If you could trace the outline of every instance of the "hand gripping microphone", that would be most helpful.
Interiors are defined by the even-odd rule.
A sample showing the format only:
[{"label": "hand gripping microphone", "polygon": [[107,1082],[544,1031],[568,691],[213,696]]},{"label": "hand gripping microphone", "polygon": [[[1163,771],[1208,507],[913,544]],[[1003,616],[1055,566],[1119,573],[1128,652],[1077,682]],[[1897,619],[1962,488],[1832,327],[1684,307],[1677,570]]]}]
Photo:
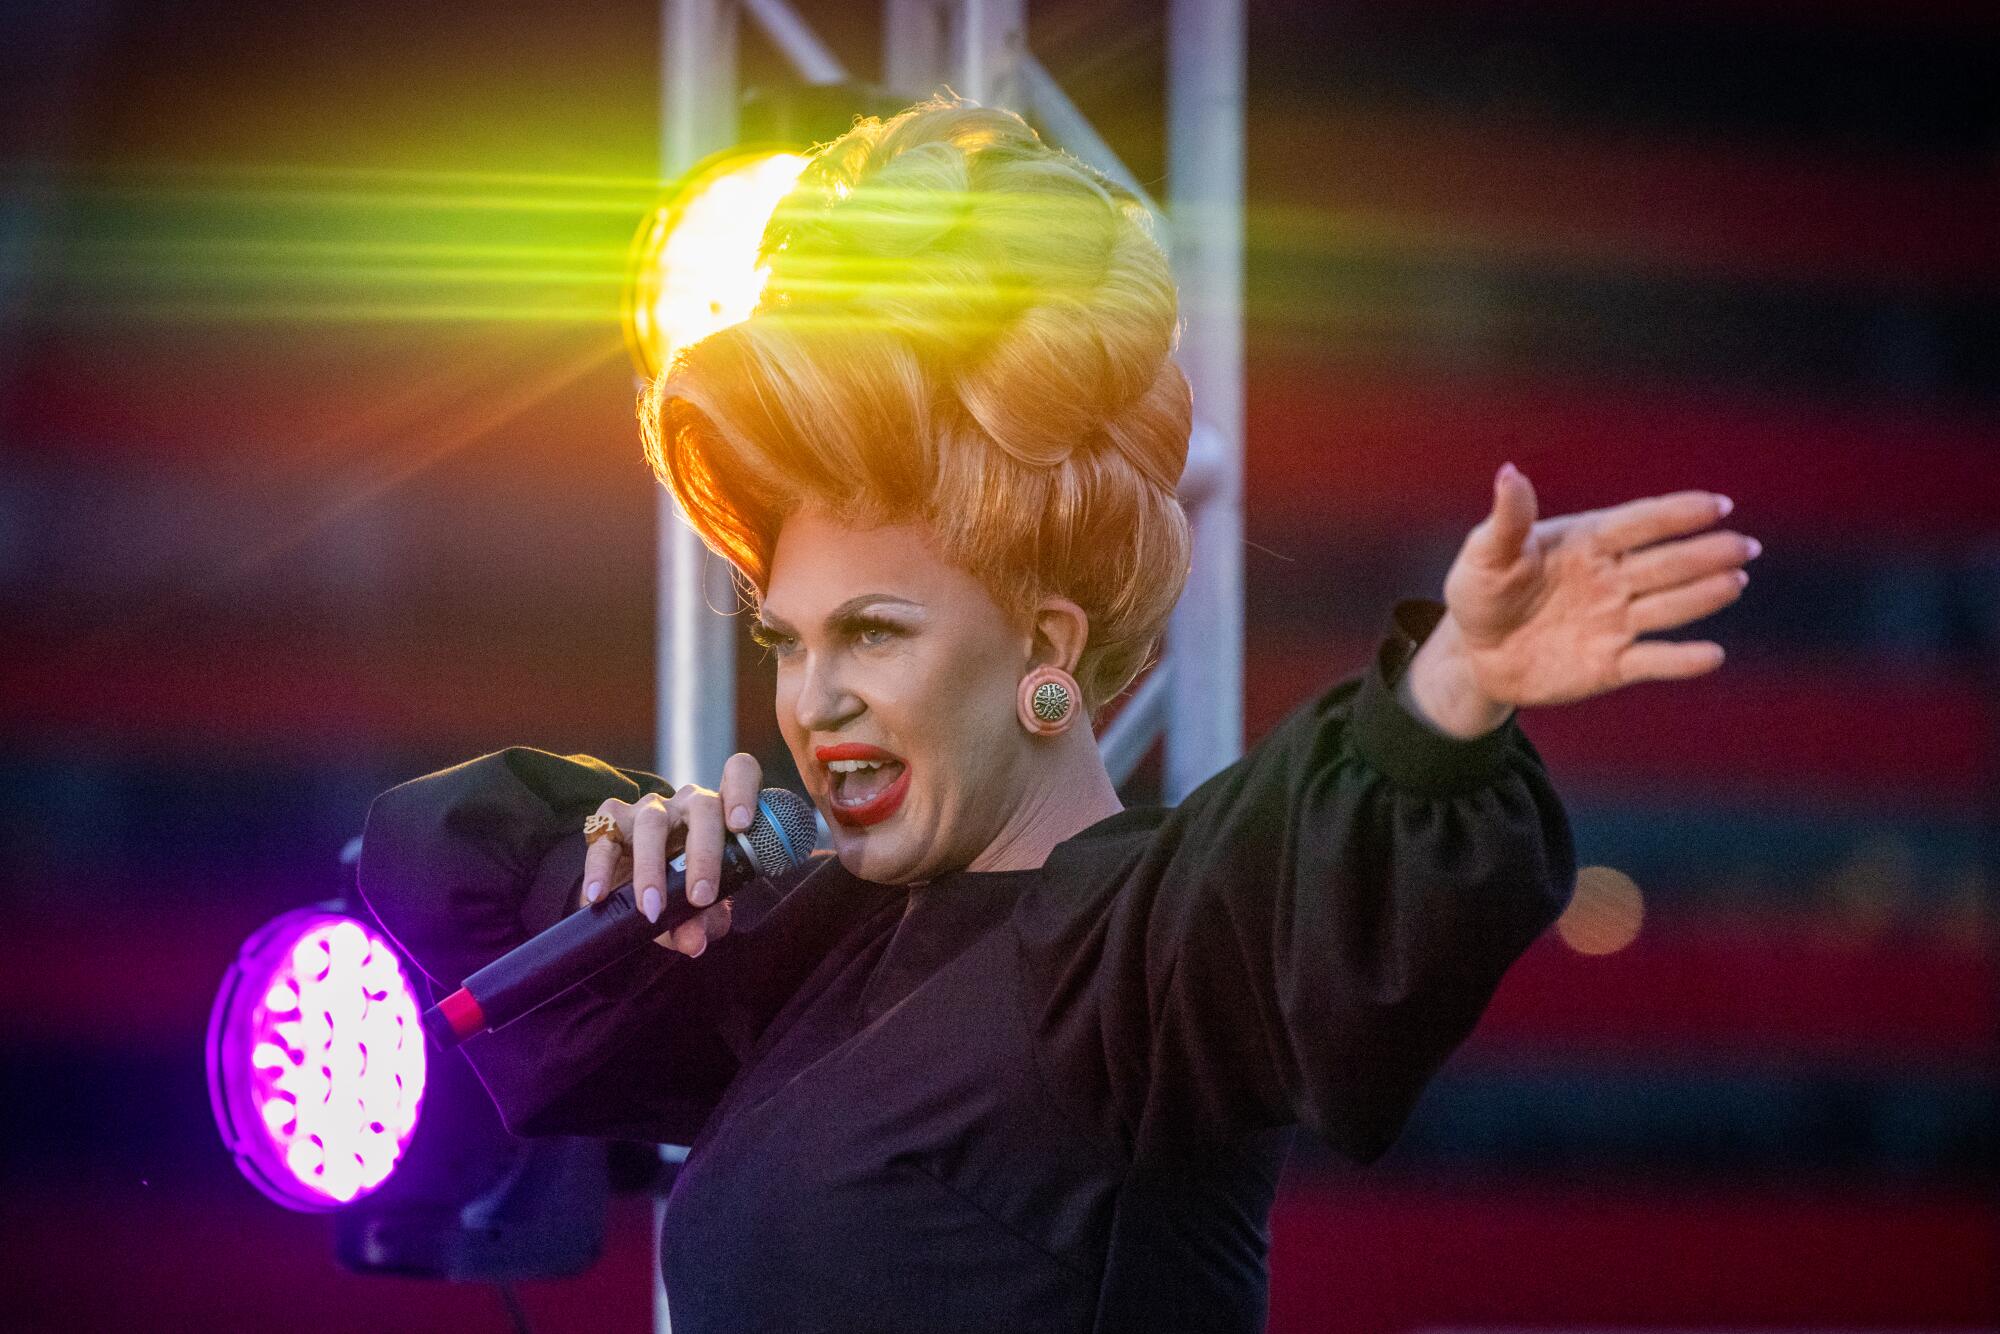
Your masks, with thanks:
[{"label": "hand gripping microphone", "polygon": [[[460,989],[423,1013],[422,1026],[440,1050],[449,1050],[476,1033],[504,1026],[699,912],[686,898],[685,852],[672,858],[659,921],[648,921],[636,904],[634,887],[629,881],[594,904],[580,908],[465,979]],[[750,881],[779,874],[809,857],[817,842],[817,827],[811,804],[790,790],[768,786],[759,793],[755,818],[749,829],[725,837],[718,900]]]}]

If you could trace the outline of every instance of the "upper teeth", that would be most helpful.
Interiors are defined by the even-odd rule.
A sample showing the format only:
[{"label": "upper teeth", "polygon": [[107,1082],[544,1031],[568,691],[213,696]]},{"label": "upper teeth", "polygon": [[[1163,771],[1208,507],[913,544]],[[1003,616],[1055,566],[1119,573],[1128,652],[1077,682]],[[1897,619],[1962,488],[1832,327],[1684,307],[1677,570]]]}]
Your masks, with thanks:
[{"label": "upper teeth", "polygon": [[837,760],[826,761],[829,770],[840,773],[853,772],[865,769],[875,769],[890,761],[871,759],[853,759]]}]

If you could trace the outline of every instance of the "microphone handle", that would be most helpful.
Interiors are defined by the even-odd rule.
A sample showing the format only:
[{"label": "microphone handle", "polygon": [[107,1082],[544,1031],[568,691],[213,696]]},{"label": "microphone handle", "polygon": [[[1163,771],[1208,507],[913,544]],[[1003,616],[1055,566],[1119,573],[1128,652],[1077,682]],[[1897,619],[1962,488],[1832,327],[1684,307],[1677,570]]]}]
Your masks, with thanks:
[{"label": "microphone handle", "polygon": [[[634,886],[628,881],[594,904],[583,906],[466,978],[459,991],[422,1015],[423,1027],[441,1049],[449,1049],[477,1032],[503,1027],[699,913],[700,909],[687,901],[684,853],[670,863],[659,921],[648,921],[637,906]],[[758,874],[739,833],[725,840],[719,900]]]}]

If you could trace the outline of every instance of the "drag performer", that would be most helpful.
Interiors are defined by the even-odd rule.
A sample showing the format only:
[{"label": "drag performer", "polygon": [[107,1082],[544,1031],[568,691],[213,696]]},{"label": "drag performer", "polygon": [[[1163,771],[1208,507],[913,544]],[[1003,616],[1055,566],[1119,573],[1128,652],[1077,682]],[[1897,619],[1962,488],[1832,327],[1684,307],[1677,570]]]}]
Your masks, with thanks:
[{"label": "drag performer", "polygon": [[1266,1318],[1268,1210],[1296,1123],[1360,1164],[1386,1152],[1429,1078],[1473,1028],[1504,972],[1568,902],[1576,865],[1566,813],[1513,712],[1716,669],[1720,646],[1639,638],[1711,614],[1739,596],[1755,543],[1715,526],[1729,502],[1692,489],[1538,522],[1531,483],[1507,466],[1435,600],[1398,602],[1364,671],[1303,702],[1245,754],[1173,807],[1123,807],[1101,761],[1092,723],[1150,661],[1189,568],[1190,530],[1175,493],[1190,432],[1190,389],[1172,360],[1176,292],[1138,204],[1007,112],[936,102],[856,128],[820,151],[764,237],[773,275],[756,315],[686,350],[641,398],[646,455],[703,539],[738,570],[776,671],[776,720],[834,845],[792,873],[714,902],[724,830],[745,829],[762,774],[742,752],[714,776],[656,775],[519,746],[398,786],[371,807],[359,877],[367,902],[419,966],[445,986],[629,878],[656,919],[669,858],[683,848],[699,916],[546,1006],[463,1047],[513,1131],[692,1144],[664,1211],[663,1269],[675,1331],[1251,1331]]}]

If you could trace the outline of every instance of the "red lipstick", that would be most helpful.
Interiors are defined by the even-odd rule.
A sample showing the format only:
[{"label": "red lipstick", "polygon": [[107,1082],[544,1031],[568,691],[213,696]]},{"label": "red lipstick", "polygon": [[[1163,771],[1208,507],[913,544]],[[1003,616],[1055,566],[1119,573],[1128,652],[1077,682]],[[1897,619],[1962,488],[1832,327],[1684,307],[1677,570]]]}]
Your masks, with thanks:
[{"label": "red lipstick", "polygon": [[878,747],[862,743],[849,741],[832,745],[816,747],[814,753],[816,758],[823,763],[833,760],[867,759],[902,762],[901,757]]},{"label": "red lipstick", "polygon": [[850,827],[865,827],[888,819],[900,806],[908,791],[910,770],[908,764],[895,754],[874,746],[856,741],[814,748],[815,757],[824,765],[827,761],[855,759],[892,761],[902,766],[902,770],[888,787],[864,804],[850,807],[838,805],[832,798],[834,783],[829,774],[826,790],[828,812],[837,822]]}]

